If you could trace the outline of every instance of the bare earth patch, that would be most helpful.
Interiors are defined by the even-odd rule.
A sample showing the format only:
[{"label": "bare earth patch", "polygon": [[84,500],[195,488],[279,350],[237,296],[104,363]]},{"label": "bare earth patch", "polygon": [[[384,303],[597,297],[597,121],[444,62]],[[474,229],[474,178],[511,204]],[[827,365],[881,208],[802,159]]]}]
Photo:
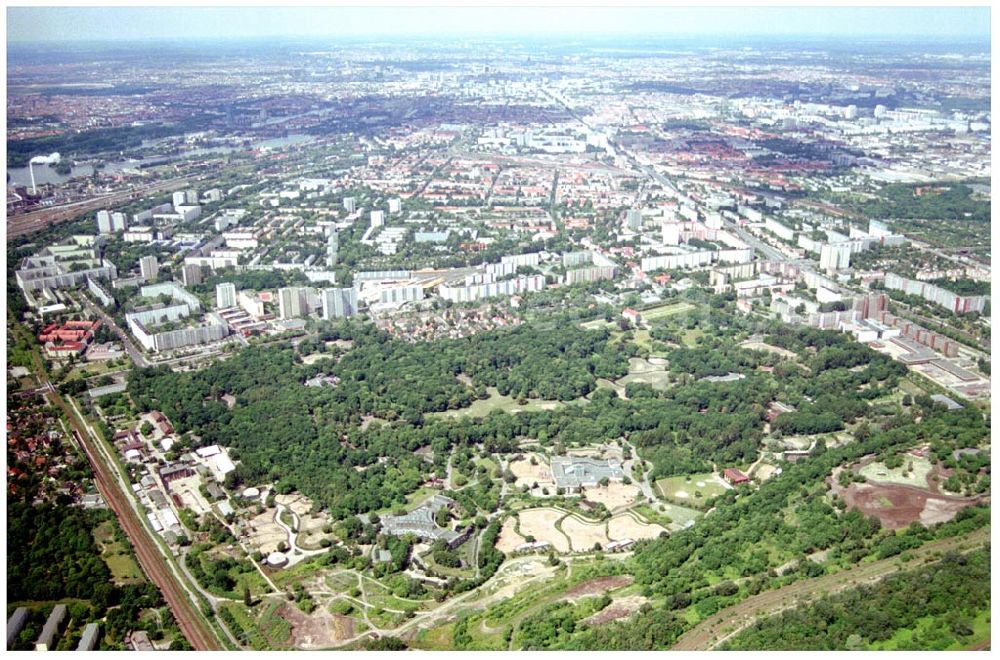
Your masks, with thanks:
[{"label": "bare earth patch", "polygon": [[662,533],[667,531],[665,528],[657,524],[644,524],[639,522],[630,515],[624,513],[613,517],[608,522],[608,536],[613,540],[618,540],[631,539],[636,540],[653,538],[657,538]]},{"label": "bare earth patch", "polygon": [[523,536],[532,536],[538,541],[548,542],[557,552],[566,552],[570,550],[568,538],[555,527],[555,523],[566,514],[556,509],[539,508],[519,512],[520,523],[519,528]]},{"label": "bare earth patch", "polygon": [[639,609],[648,599],[640,595],[636,595],[613,601],[612,604],[588,618],[582,621],[588,625],[600,625],[629,617]]},{"label": "bare earth patch", "polygon": [[[516,478],[514,485],[517,489],[525,485],[530,487],[537,482],[540,487],[554,484],[548,464],[548,460],[541,456],[535,454],[525,455],[523,460],[514,461],[509,464],[509,468]],[[535,457],[536,465],[532,465],[530,459]]]},{"label": "bare earth patch", "polygon": [[589,550],[593,548],[595,543],[599,543],[603,548],[609,541],[605,532],[605,523],[602,522],[593,524],[589,524],[581,521],[571,516],[564,519],[561,524],[563,531],[569,536],[573,550],[578,551]]},{"label": "bare earth patch", "polygon": [[327,648],[337,643],[350,638],[354,636],[354,621],[349,617],[333,614],[322,608],[317,608],[312,615],[306,615],[293,604],[284,602],[277,611],[277,615],[288,621],[291,626],[291,642],[294,647],[307,650]]},{"label": "bare earth patch", "polygon": [[918,519],[924,525],[951,520],[961,509],[979,502],[981,498],[948,497],[934,494],[924,489],[898,485],[876,485],[865,483],[852,483],[848,488],[835,490],[843,497],[848,508],[857,508],[866,515],[875,515],[887,529],[902,529]]},{"label": "bare earth patch", "polygon": [[276,550],[279,543],[287,540],[287,533],[273,521],[275,509],[270,508],[251,519],[245,529],[248,535],[251,546],[265,555]]},{"label": "bare earth patch", "polygon": [[308,514],[312,507],[312,502],[303,495],[296,493],[285,495],[276,495],[275,502],[286,506],[300,516]]},{"label": "bare earth patch", "polygon": [[753,476],[761,481],[765,481],[772,477],[777,471],[777,467],[767,464],[761,464],[758,468]]},{"label": "bare earth patch", "polygon": [[585,499],[603,504],[610,510],[631,504],[638,498],[640,491],[638,487],[633,484],[626,485],[621,483],[609,483],[606,487],[586,488],[584,494]]},{"label": "bare earth patch", "polygon": [[525,542],[524,538],[515,531],[515,520],[509,517],[505,522],[502,528],[496,544],[497,549],[506,554],[513,552],[515,548]]},{"label": "bare earth patch", "polygon": [[568,590],[565,594],[565,598],[572,599],[601,594],[630,585],[634,580],[633,576],[623,575],[594,578],[581,583]]}]

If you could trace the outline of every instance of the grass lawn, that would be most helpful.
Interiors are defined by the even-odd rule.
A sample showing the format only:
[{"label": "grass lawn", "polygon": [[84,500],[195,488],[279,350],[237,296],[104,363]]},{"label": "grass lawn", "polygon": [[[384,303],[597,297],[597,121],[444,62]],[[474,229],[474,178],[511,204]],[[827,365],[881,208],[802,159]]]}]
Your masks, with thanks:
[{"label": "grass lawn", "polygon": [[[904,455],[903,464],[900,468],[892,469],[887,468],[884,463],[874,462],[860,469],[858,473],[871,481],[879,483],[892,483],[920,487],[928,487],[927,478],[932,469],[930,461],[924,458],[920,458]],[[907,470],[912,465],[912,472]]]},{"label": "grass lawn", "polygon": [[927,648],[926,641],[930,638],[935,639],[940,646],[935,645],[933,650],[946,650],[950,651],[966,649],[990,638],[989,611],[982,611],[973,620],[973,635],[964,639],[958,638],[948,629],[948,624],[932,615],[925,616],[917,619],[911,628],[898,629],[889,639],[873,643],[868,646],[866,650],[900,650],[912,648],[914,634],[921,638],[920,648]]},{"label": "grass lawn", "polygon": [[450,623],[445,625],[420,631],[416,638],[410,645],[412,648],[431,651],[438,651],[451,650],[453,647],[453,641],[454,623]]},{"label": "grass lawn", "polygon": [[329,586],[331,590],[345,593],[358,586],[358,580],[356,575],[349,573],[340,573],[326,577],[326,582]]},{"label": "grass lawn", "polygon": [[370,607],[404,611],[411,610],[418,610],[428,603],[436,603],[433,599],[426,601],[408,599],[396,596],[387,588],[380,583],[371,578],[365,577],[364,582],[364,592],[366,600]]},{"label": "grass lawn", "polygon": [[915,396],[926,394],[925,390],[911,380],[904,378],[899,381],[899,389],[903,392]]},{"label": "grass lawn", "polygon": [[637,506],[633,509],[642,516],[652,522],[659,523],[670,531],[676,531],[686,528],[689,524],[698,520],[704,514],[699,510],[667,502],[658,502],[652,505],[646,504]]},{"label": "grass lawn", "polygon": [[280,605],[280,600],[269,600],[263,606],[259,616],[257,626],[272,646],[277,647],[282,646],[288,642],[291,632],[291,627],[288,621],[275,613]]},{"label": "grass lawn", "polygon": [[685,314],[697,308],[694,304],[687,302],[671,302],[644,310],[640,310],[641,317],[647,321],[652,321],[677,315]]},{"label": "grass lawn", "polygon": [[499,467],[496,462],[489,458],[475,458],[473,462],[477,466],[484,466],[487,470],[487,474],[492,477],[494,471]]},{"label": "grass lawn", "polygon": [[[432,413],[428,413],[429,417],[457,418],[462,417],[484,418],[494,410],[500,410],[514,414],[524,411],[529,412],[536,411],[553,410],[564,406],[567,402],[535,399],[530,399],[524,404],[519,404],[513,397],[500,395],[496,388],[490,387],[486,389],[489,395],[487,399],[476,400],[467,408]],[[581,399],[584,403],[587,399]]]},{"label": "grass lawn", "polygon": [[656,482],[656,487],[664,498],[674,503],[686,506],[703,507],[709,499],[726,492],[726,488],[715,480],[711,473],[682,476],[678,476],[661,479]]},{"label": "grass lawn", "polygon": [[635,331],[632,342],[640,348],[648,350],[652,350],[652,340],[649,331],[644,329],[640,329]]},{"label": "grass lawn", "polygon": [[617,328],[619,324],[615,321],[605,321],[603,318],[581,323],[581,327],[588,330],[597,330],[603,328]]},{"label": "grass lawn", "polygon": [[642,373],[631,373],[617,380],[616,384],[621,387],[625,387],[630,383],[642,383],[649,384],[653,389],[662,390],[668,390],[670,383],[670,376],[668,372],[664,370],[659,370]]},{"label": "grass lawn", "polygon": [[700,337],[704,336],[704,331],[699,328],[688,330],[684,330],[682,334],[682,340],[685,346],[691,348],[697,346],[696,340]]},{"label": "grass lawn", "polygon": [[102,558],[107,565],[112,575],[112,580],[119,585],[144,582],[145,578],[135,560],[128,552],[127,548],[114,538],[113,521],[104,521],[94,531],[94,537],[102,551]]}]

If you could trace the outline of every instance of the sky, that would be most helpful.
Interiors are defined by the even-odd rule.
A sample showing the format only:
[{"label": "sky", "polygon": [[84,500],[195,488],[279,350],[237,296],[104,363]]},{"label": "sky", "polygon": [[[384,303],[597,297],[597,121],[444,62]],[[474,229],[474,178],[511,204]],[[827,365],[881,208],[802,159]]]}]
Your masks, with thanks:
[{"label": "sky", "polygon": [[632,34],[695,37],[699,36],[854,37],[919,37],[988,40],[990,36],[990,7],[941,8],[927,7],[630,7],[456,7],[173,7],[7,7],[7,43],[40,41],[130,41],[148,39],[241,39],[271,37],[458,36],[503,35],[531,37],[550,36],[610,36]]}]

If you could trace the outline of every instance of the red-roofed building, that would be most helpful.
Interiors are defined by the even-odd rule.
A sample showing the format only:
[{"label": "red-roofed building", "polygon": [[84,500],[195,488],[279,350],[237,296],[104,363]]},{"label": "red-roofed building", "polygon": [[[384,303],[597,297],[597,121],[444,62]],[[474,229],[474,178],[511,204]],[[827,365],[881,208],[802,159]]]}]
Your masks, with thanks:
[{"label": "red-roofed building", "polygon": [[723,477],[730,485],[735,486],[744,483],[748,483],[750,480],[748,476],[744,474],[739,470],[734,468],[726,468],[723,473]]},{"label": "red-roofed building", "polygon": [[57,358],[68,357],[81,354],[86,349],[86,344],[78,341],[66,341],[60,344],[54,344],[50,342],[45,344],[44,349],[48,357]]}]

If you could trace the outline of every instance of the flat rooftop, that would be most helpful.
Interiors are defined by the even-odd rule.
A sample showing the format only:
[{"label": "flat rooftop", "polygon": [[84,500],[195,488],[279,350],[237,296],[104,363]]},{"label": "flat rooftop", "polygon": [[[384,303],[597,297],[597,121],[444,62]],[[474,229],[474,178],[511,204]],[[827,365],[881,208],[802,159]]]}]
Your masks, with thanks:
[{"label": "flat rooftop", "polygon": [[567,487],[596,486],[604,477],[610,480],[621,481],[625,475],[619,463],[608,460],[601,460],[583,457],[570,457],[552,457],[550,464],[552,475],[557,487]]}]

